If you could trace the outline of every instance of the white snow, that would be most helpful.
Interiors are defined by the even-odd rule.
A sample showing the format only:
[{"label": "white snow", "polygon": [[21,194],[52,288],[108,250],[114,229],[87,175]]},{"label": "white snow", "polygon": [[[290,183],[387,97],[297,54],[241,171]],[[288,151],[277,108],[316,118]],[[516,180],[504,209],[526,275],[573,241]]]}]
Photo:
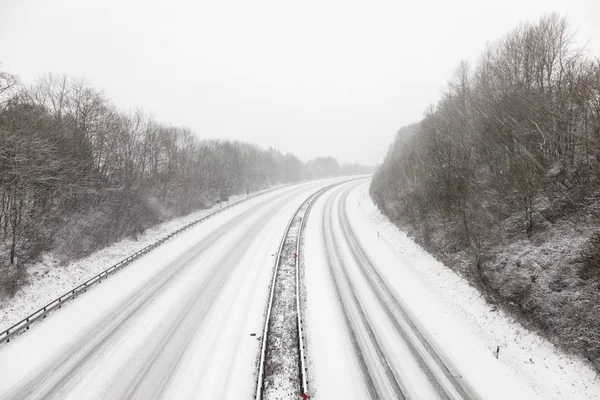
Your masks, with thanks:
[{"label": "white snow", "polygon": [[[137,251],[153,243],[172,232],[188,224],[220,209],[222,207],[217,203],[213,207],[197,211],[181,217],[170,220],[150,228],[136,238],[130,237],[123,239],[95,252],[84,258],[62,265],[51,252],[44,254],[41,261],[28,267],[29,281],[13,298],[4,298],[0,304],[0,332],[4,330],[85,281]],[[249,197],[244,194],[230,196],[229,204],[235,204],[243,201]],[[252,196],[271,189],[258,192],[251,193]]]},{"label": "white snow", "polygon": [[[421,286],[430,292],[439,304],[443,304],[449,313],[469,336],[457,339],[464,341],[469,337],[474,337],[482,343],[490,356],[500,345],[500,353],[498,363],[513,371],[522,379],[526,380],[541,398],[578,399],[600,399],[600,380],[592,368],[582,360],[564,354],[548,341],[529,331],[516,321],[501,311],[492,311],[492,308],[475,288],[437,260],[409,238],[377,210],[368,193],[368,184],[363,184],[349,196],[349,214],[356,217],[357,231],[366,234],[360,238],[366,241],[365,237],[371,235],[370,243],[382,242],[393,254],[397,262],[405,272],[405,276],[411,275],[414,280],[414,287]],[[437,334],[441,337],[448,334],[447,327],[441,326]],[[420,313],[421,303],[413,303],[416,313]],[[448,341],[448,346],[452,348],[454,341]],[[481,368],[480,364],[475,364],[473,368]],[[379,231],[380,238],[376,238],[376,231]],[[400,293],[401,287],[396,287]],[[402,287],[408,289],[407,285]]]},{"label": "white snow", "polygon": [[333,399],[368,399],[369,395],[365,387],[358,362],[354,356],[354,349],[339,306],[334,285],[331,279],[327,260],[324,256],[325,252],[323,237],[320,233],[324,202],[328,195],[326,192],[314,205],[307,220],[304,237],[304,246],[303,265],[305,276],[306,295],[305,312],[305,337],[307,349],[309,382],[308,383],[310,399]]},{"label": "white snow", "polygon": [[[327,180],[296,185],[254,198],[186,231],[125,268],[0,349],[0,399],[20,382],[41,373],[45,378],[32,388],[31,398],[44,397],[44,388],[51,388],[61,376],[67,376],[63,390],[47,398],[117,398],[132,390],[134,399],[148,397],[150,391],[166,398],[245,398],[253,395],[257,356],[275,253],[289,217],[309,194],[332,182]],[[322,225],[325,201],[354,185],[346,203],[349,221],[360,245],[429,341],[449,365],[482,399],[600,399],[600,380],[586,363],[564,354],[499,311],[493,311],[474,288],[419,247],[377,210],[368,195],[368,183],[348,183],[326,193],[316,202],[306,223],[303,265],[306,281],[305,322],[311,399],[362,399],[369,398],[331,279],[322,236]],[[50,299],[195,217],[167,227],[148,231],[140,241],[126,240],[68,267],[79,272],[81,279],[40,278],[28,290],[56,290]],[[393,364],[402,365],[407,355],[387,322],[373,326]],[[386,319],[357,273],[350,272],[371,320]],[[161,286],[161,275],[177,272],[179,265],[186,267]],[[349,250],[345,244],[340,247],[341,258],[346,262]],[[24,307],[2,305],[2,311],[14,309],[27,313]],[[407,373],[420,380],[414,365]],[[492,352],[501,345],[500,357],[497,361]],[[335,225],[332,234],[340,236],[343,232]],[[31,310],[48,301],[40,299]],[[348,261],[349,272],[357,267]],[[77,272],[59,276],[78,276]],[[72,375],[70,367],[78,367]],[[425,389],[425,385],[410,390]],[[90,358],[84,357],[89,348]]]},{"label": "white snow", "polygon": [[[530,332],[500,311],[492,311],[490,307],[475,289],[412,241],[377,210],[368,194],[368,182],[364,182],[351,191],[346,204],[351,226],[361,246],[421,331],[451,369],[456,372],[472,391],[483,399],[600,399],[600,382],[594,371],[583,361],[564,355],[549,342]],[[307,300],[306,311],[310,382],[313,398],[326,400],[331,398],[366,399],[365,387],[329,275],[321,228],[323,209],[327,196],[323,197],[315,206],[308,220],[305,241]],[[377,336],[385,346],[396,340],[369,298],[368,289],[356,279],[359,296],[368,309],[370,319],[382,322],[374,325]],[[346,269],[352,274],[353,267],[344,245],[339,249]],[[391,346],[388,354],[393,365],[401,356],[399,342],[396,347]],[[500,348],[499,360],[495,359],[494,352],[499,344]],[[334,197],[336,189],[328,195]],[[334,226],[334,234],[340,234]]]},{"label": "white snow", "polygon": [[15,398],[27,393],[26,398],[124,398],[151,398],[159,393],[162,398],[230,398],[251,397],[255,384],[256,361],[274,257],[287,222],[299,205],[312,193],[332,181],[325,180],[294,185],[250,200],[195,226],[134,262],[36,325],[32,329],[0,348],[0,398]]}]

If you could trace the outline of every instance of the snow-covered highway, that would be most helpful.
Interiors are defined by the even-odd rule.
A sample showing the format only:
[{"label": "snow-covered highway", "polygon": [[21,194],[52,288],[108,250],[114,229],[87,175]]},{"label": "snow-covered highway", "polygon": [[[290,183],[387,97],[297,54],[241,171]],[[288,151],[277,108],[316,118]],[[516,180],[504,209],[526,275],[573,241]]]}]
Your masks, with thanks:
[{"label": "snow-covered highway", "polygon": [[450,372],[420,333],[398,302],[390,289],[381,277],[360,245],[349,223],[345,205],[351,187],[344,189],[340,197],[337,212],[333,212],[335,197],[330,196],[326,205],[322,225],[328,263],[350,337],[370,398],[395,398],[402,399],[414,397],[440,398],[447,399],[472,398],[462,388],[455,375]]},{"label": "snow-covered highway", "polygon": [[193,228],[132,264],[0,349],[0,398],[9,399],[162,398],[249,398],[254,391],[254,377],[264,314],[274,257],[288,220],[307,197],[332,181],[319,181],[292,186],[252,199]]},{"label": "snow-covered highway", "polygon": [[480,340],[462,326],[462,322],[434,297],[401,255],[380,238],[376,226],[361,210],[358,189],[365,189],[368,180],[345,183],[329,191],[316,202],[307,223],[305,234],[306,327],[308,334],[308,353],[311,360],[309,372],[314,398],[323,399],[531,399],[540,398],[528,384],[498,362]]},{"label": "snow-covered highway", "polygon": [[[547,382],[539,382],[504,360],[496,360],[489,344],[419,272],[420,262],[429,262],[421,255],[413,259],[379,230],[388,229],[365,212],[369,179],[336,178],[292,185],[253,198],[196,225],[128,266],[0,348],[0,399],[255,399],[261,343],[275,260],[288,224],[291,232],[298,234],[301,219],[304,223],[299,256],[301,305],[310,399],[542,399],[574,398],[559,392]],[[294,359],[266,367],[271,371],[297,374]],[[310,196],[335,183],[341,183],[315,197],[307,214],[295,214]],[[290,389],[283,398],[273,387],[266,392],[269,399],[287,399]],[[279,309],[295,310],[295,300],[290,297]],[[294,294],[293,283],[282,282],[289,292]],[[286,257],[295,250],[293,246],[286,250]],[[285,329],[274,336],[278,341]],[[270,318],[285,318],[278,313]]]}]

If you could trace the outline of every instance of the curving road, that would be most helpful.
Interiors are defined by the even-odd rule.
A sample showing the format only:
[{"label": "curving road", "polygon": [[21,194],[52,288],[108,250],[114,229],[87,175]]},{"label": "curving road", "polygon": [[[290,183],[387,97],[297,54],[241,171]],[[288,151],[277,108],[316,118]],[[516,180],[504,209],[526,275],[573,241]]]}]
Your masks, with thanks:
[{"label": "curving road", "polygon": [[[378,227],[360,207],[360,201],[370,201],[361,196],[369,182],[363,181],[344,183],[329,191],[316,203],[308,219],[305,235],[305,260],[304,265],[306,301],[304,310],[308,335],[309,375],[315,399],[474,399],[537,398],[530,388],[516,377],[500,369],[490,350],[460,331],[462,322],[428,293],[428,288],[417,277],[418,265],[409,265],[400,251],[378,234]],[[414,299],[425,299],[422,304]]]},{"label": "curving road", "polygon": [[193,228],[137,261],[54,314],[0,350],[0,399],[81,399],[92,398],[115,399],[196,398],[247,398],[253,393],[255,367],[270,279],[276,251],[287,223],[297,208],[308,196],[332,181],[321,181],[300,184],[257,197],[233,208]]},{"label": "curving road", "polygon": [[[0,349],[0,399],[253,399],[262,330],[276,253],[290,217],[310,195],[340,179],[332,179],[294,185],[251,199],[196,226],[138,260],[55,313]],[[378,236],[379,227],[360,207],[368,179],[343,183],[327,191],[315,202],[307,218],[300,261],[303,311],[310,400],[351,399],[538,399],[530,387],[501,366],[486,347],[429,290],[400,248]]]},{"label": "curving road", "polygon": [[[331,286],[336,295],[348,338],[352,346],[354,358],[352,362],[357,364],[364,390],[357,398],[382,399],[407,399],[416,398],[439,399],[468,399],[472,398],[461,386],[457,379],[448,369],[422,336],[395,297],[393,292],[381,277],[368,256],[362,248],[349,221],[345,205],[349,192],[358,185],[352,182],[331,191],[324,203],[320,218],[322,239]],[[307,293],[309,305],[311,292],[309,286]]]}]

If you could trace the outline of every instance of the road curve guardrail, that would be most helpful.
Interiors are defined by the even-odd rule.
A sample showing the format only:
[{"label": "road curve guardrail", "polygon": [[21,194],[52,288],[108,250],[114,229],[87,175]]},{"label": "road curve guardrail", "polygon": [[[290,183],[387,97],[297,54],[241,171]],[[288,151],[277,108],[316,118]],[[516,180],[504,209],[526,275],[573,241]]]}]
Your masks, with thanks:
[{"label": "road curve guardrail", "polygon": [[152,250],[156,248],[187,229],[239,204],[251,199],[300,182],[294,182],[261,191],[236,202],[221,208],[205,216],[191,222],[165,236],[151,244],[139,250],[122,260],[99,273],[45,305],[0,333],[0,344],[8,342],[15,336],[26,330],[35,322],[46,317],[51,311],[61,308],[64,303],[75,298],[92,286],[99,283],[104,279],[118,271]]}]

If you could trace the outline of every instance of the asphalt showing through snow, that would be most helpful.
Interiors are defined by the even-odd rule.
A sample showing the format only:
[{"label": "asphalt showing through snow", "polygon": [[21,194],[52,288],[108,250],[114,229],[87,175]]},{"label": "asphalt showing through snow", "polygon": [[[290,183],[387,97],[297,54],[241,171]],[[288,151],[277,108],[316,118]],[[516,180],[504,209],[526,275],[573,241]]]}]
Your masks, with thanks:
[{"label": "asphalt showing through snow", "polygon": [[[255,360],[247,357],[244,361],[249,367],[240,369],[248,376],[240,377],[232,376],[239,360],[236,349],[242,345],[234,341],[219,354],[220,329],[228,329],[226,334],[240,341],[256,340],[242,330],[242,323],[225,316],[234,315],[246,319],[243,307],[248,307],[256,295],[262,302],[265,296],[250,288],[245,291],[251,298],[243,299],[235,288],[230,288],[225,296],[225,287],[234,283],[240,287],[255,282],[259,292],[266,292],[268,284],[261,283],[273,265],[258,264],[256,254],[261,251],[262,260],[267,259],[277,248],[282,230],[286,222],[303,199],[325,185],[312,183],[289,189],[260,201],[234,218],[226,221],[181,254],[145,284],[122,299],[83,330],[76,332],[66,345],[60,348],[0,395],[0,399],[46,399],[85,398],[147,399],[180,397],[176,393],[197,398],[204,394],[220,393],[218,397],[239,398],[240,382],[251,383]],[[168,310],[158,317],[160,322],[152,321],[152,312],[165,296],[169,296]],[[185,382],[186,388],[177,387],[182,381],[189,363],[194,363],[193,369],[199,373],[192,382]],[[203,347],[206,359],[189,360],[189,355],[198,346]],[[257,328],[262,321],[262,308],[259,304],[253,313]],[[122,343],[132,343],[133,351],[121,352]],[[20,340],[27,341],[28,332],[13,343],[18,346]],[[204,340],[214,341],[214,345],[199,344]],[[0,352],[0,364],[4,367],[5,363]],[[151,262],[153,252],[144,258]],[[68,313],[70,308],[66,307],[60,313]],[[111,285],[110,278],[102,285]],[[252,347],[258,349],[257,343],[252,342]],[[44,326],[32,328],[43,330]],[[212,391],[207,388],[213,384]]]},{"label": "asphalt showing through snow", "polygon": [[[310,195],[332,182],[302,184],[254,201],[231,218],[226,215],[210,229],[192,231],[165,248],[178,252],[145,281],[111,302],[109,289],[127,276],[125,270],[83,296],[73,304],[84,304],[94,292],[104,293],[110,306],[80,329],[64,332],[69,338],[46,356],[23,366],[16,365],[18,356],[35,358],[35,354],[27,354],[28,345],[43,347],[45,322],[0,350],[0,368],[10,368],[12,361],[18,371],[11,374],[12,382],[0,376],[0,399],[73,399],[96,398],[127,399],[190,398],[248,398],[252,396],[259,346],[260,335],[274,260],[285,226],[301,203]],[[359,183],[345,183],[332,189],[322,197],[323,211],[318,221],[323,248],[322,257],[327,268],[324,277],[331,281],[330,292],[340,308],[344,334],[349,337],[351,353],[362,381],[350,383],[361,386],[370,399],[474,399],[457,373],[450,370],[405,310],[401,301],[378,272],[378,268],[363,249],[346,211],[347,196]],[[69,306],[56,313],[58,321],[69,314]],[[139,261],[151,265],[156,250]],[[191,245],[177,247],[187,239]],[[311,302],[310,287],[305,301]]]},{"label": "asphalt showing through snow", "polygon": [[[402,399],[421,398],[444,399],[474,399],[462,385],[459,378],[447,368],[405,311],[399,301],[378,272],[376,267],[363,250],[349,221],[346,209],[347,196],[358,184],[347,184],[337,189],[328,196],[322,216],[322,229],[330,272],[364,382],[371,399]],[[419,375],[420,382],[416,385],[407,377]],[[407,350],[400,356],[393,350],[400,347]]]}]

